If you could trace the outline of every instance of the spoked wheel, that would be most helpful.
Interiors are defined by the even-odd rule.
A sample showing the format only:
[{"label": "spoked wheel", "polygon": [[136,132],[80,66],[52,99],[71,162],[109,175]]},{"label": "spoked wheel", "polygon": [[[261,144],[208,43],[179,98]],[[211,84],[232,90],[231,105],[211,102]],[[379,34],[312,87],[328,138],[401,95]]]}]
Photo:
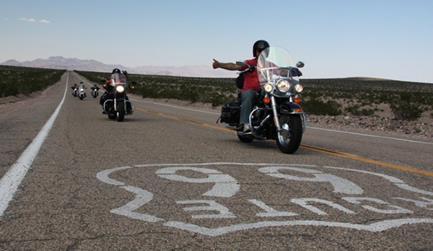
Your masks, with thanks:
[{"label": "spoked wheel", "polygon": [[302,121],[300,115],[293,115],[291,116],[281,116],[279,121],[281,126],[282,132],[278,133],[277,137],[276,142],[280,150],[284,153],[291,154],[296,152],[300,145],[302,138],[303,132]]}]

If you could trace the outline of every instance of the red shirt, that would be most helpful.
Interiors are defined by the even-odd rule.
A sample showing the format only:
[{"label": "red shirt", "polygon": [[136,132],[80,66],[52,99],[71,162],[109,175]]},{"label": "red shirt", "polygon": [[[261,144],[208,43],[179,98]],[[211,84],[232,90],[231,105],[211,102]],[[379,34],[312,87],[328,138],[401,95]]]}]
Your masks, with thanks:
[{"label": "red shirt", "polygon": [[[242,91],[252,90],[256,90],[258,93],[261,89],[261,88],[258,76],[257,70],[253,70],[255,71],[245,73],[244,78],[244,85]],[[256,67],[257,65],[257,58],[253,58],[255,59],[246,60],[245,63],[247,65]],[[245,70],[249,67],[245,66],[240,70]]]}]

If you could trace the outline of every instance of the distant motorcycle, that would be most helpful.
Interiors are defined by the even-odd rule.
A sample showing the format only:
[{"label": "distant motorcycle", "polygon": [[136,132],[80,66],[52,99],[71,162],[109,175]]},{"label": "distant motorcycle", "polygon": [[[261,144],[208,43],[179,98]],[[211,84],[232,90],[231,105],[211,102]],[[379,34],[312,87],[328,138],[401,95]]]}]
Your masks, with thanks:
[{"label": "distant motorcycle", "polygon": [[131,102],[129,100],[126,94],[126,77],[121,74],[113,74],[109,82],[107,90],[107,99],[103,103],[103,107],[104,113],[108,115],[108,118],[113,120],[115,119],[120,122],[124,120],[125,115],[132,114],[133,111]]},{"label": "distant motorcycle", "polygon": [[78,96],[80,99],[81,100],[82,100],[87,97],[86,92],[85,93],[84,87],[80,86],[78,89]]},{"label": "distant motorcycle", "polygon": [[78,95],[78,87],[73,86],[72,88],[71,86],[72,91],[72,95],[75,97],[79,96]]},{"label": "distant motorcycle", "polygon": [[91,91],[92,89],[91,94],[93,98],[94,98],[98,97],[99,93],[99,87],[97,87],[93,86],[92,88],[91,86]]},{"label": "distant motorcycle", "polygon": [[284,153],[292,153],[296,152],[300,145],[305,128],[305,115],[301,106],[302,100],[300,94],[304,89],[297,78],[303,75],[299,69],[305,65],[301,62],[298,62],[295,68],[291,62],[290,58],[287,52],[279,48],[271,47],[262,52],[258,59],[257,70],[262,87],[262,91],[257,100],[254,108],[249,116],[249,124],[252,132],[243,133],[240,123],[240,94],[236,101],[223,105],[220,118],[220,122],[228,124],[231,129],[237,130],[237,135],[240,141],[247,143],[251,142],[255,139],[263,140],[270,139],[275,139],[280,150]]}]

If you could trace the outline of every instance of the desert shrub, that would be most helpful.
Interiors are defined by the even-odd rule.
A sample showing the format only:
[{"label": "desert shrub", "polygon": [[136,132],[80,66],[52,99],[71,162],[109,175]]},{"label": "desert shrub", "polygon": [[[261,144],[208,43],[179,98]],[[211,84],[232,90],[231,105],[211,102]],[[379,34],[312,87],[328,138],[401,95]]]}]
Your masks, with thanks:
[{"label": "desert shrub", "polygon": [[221,105],[222,105],[227,102],[227,100],[226,96],[219,94],[215,94],[210,97],[210,101],[213,107],[215,107]]},{"label": "desert shrub", "polygon": [[358,105],[354,105],[346,108],[346,112],[348,112],[352,114],[352,115],[359,116],[370,116],[374,114],[375,110],[375,109],[364,108],[360,108],[362,107]]},{"label": "desert shrub", "polygon": [[310,100],[305,102],[303,106],[304,110],[308,113],[318,115],[329,115],[334,116],[339,115],[343,112],[340,109],[340,105],[335,101],[332,100],[324,102],[316,99],[312,99]]},{"label": "desert shrub", "polygon": [[423,112],[417,104],[403,101],[397,104],[391,104],[391,108],[395,118],[401,120],[415,120],[419,118]]},{"label": "desert shrub", "polygon": [[395,93],[393,100],[391,102],[391,108],[395,118],[401,120],[415,120],[419,118],[427,105],[423,105],[422,99],[420,99],[420,93],[406,92]]}]

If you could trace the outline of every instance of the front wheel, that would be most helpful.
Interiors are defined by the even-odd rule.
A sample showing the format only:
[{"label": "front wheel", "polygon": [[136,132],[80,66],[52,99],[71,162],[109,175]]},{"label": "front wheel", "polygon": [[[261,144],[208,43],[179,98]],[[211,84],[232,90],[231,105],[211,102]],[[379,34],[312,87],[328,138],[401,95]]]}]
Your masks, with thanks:
[{"label": "front wheel", "polygon": [[123,103],[119,103],[117,109],[118,107],[117,111],[116,116],[117,114],[117,121],[120,122],[124,120],[125,114],[125,108]]},{"label": "front wheel", "polygon": [[303,131],[302,120],[299,115],[293,115],[289,116],[280,116],[280,125],[282,130],[277,137],[276,142],[281,152],[288,154],[295,153],[299,147],[302,139]]}]

